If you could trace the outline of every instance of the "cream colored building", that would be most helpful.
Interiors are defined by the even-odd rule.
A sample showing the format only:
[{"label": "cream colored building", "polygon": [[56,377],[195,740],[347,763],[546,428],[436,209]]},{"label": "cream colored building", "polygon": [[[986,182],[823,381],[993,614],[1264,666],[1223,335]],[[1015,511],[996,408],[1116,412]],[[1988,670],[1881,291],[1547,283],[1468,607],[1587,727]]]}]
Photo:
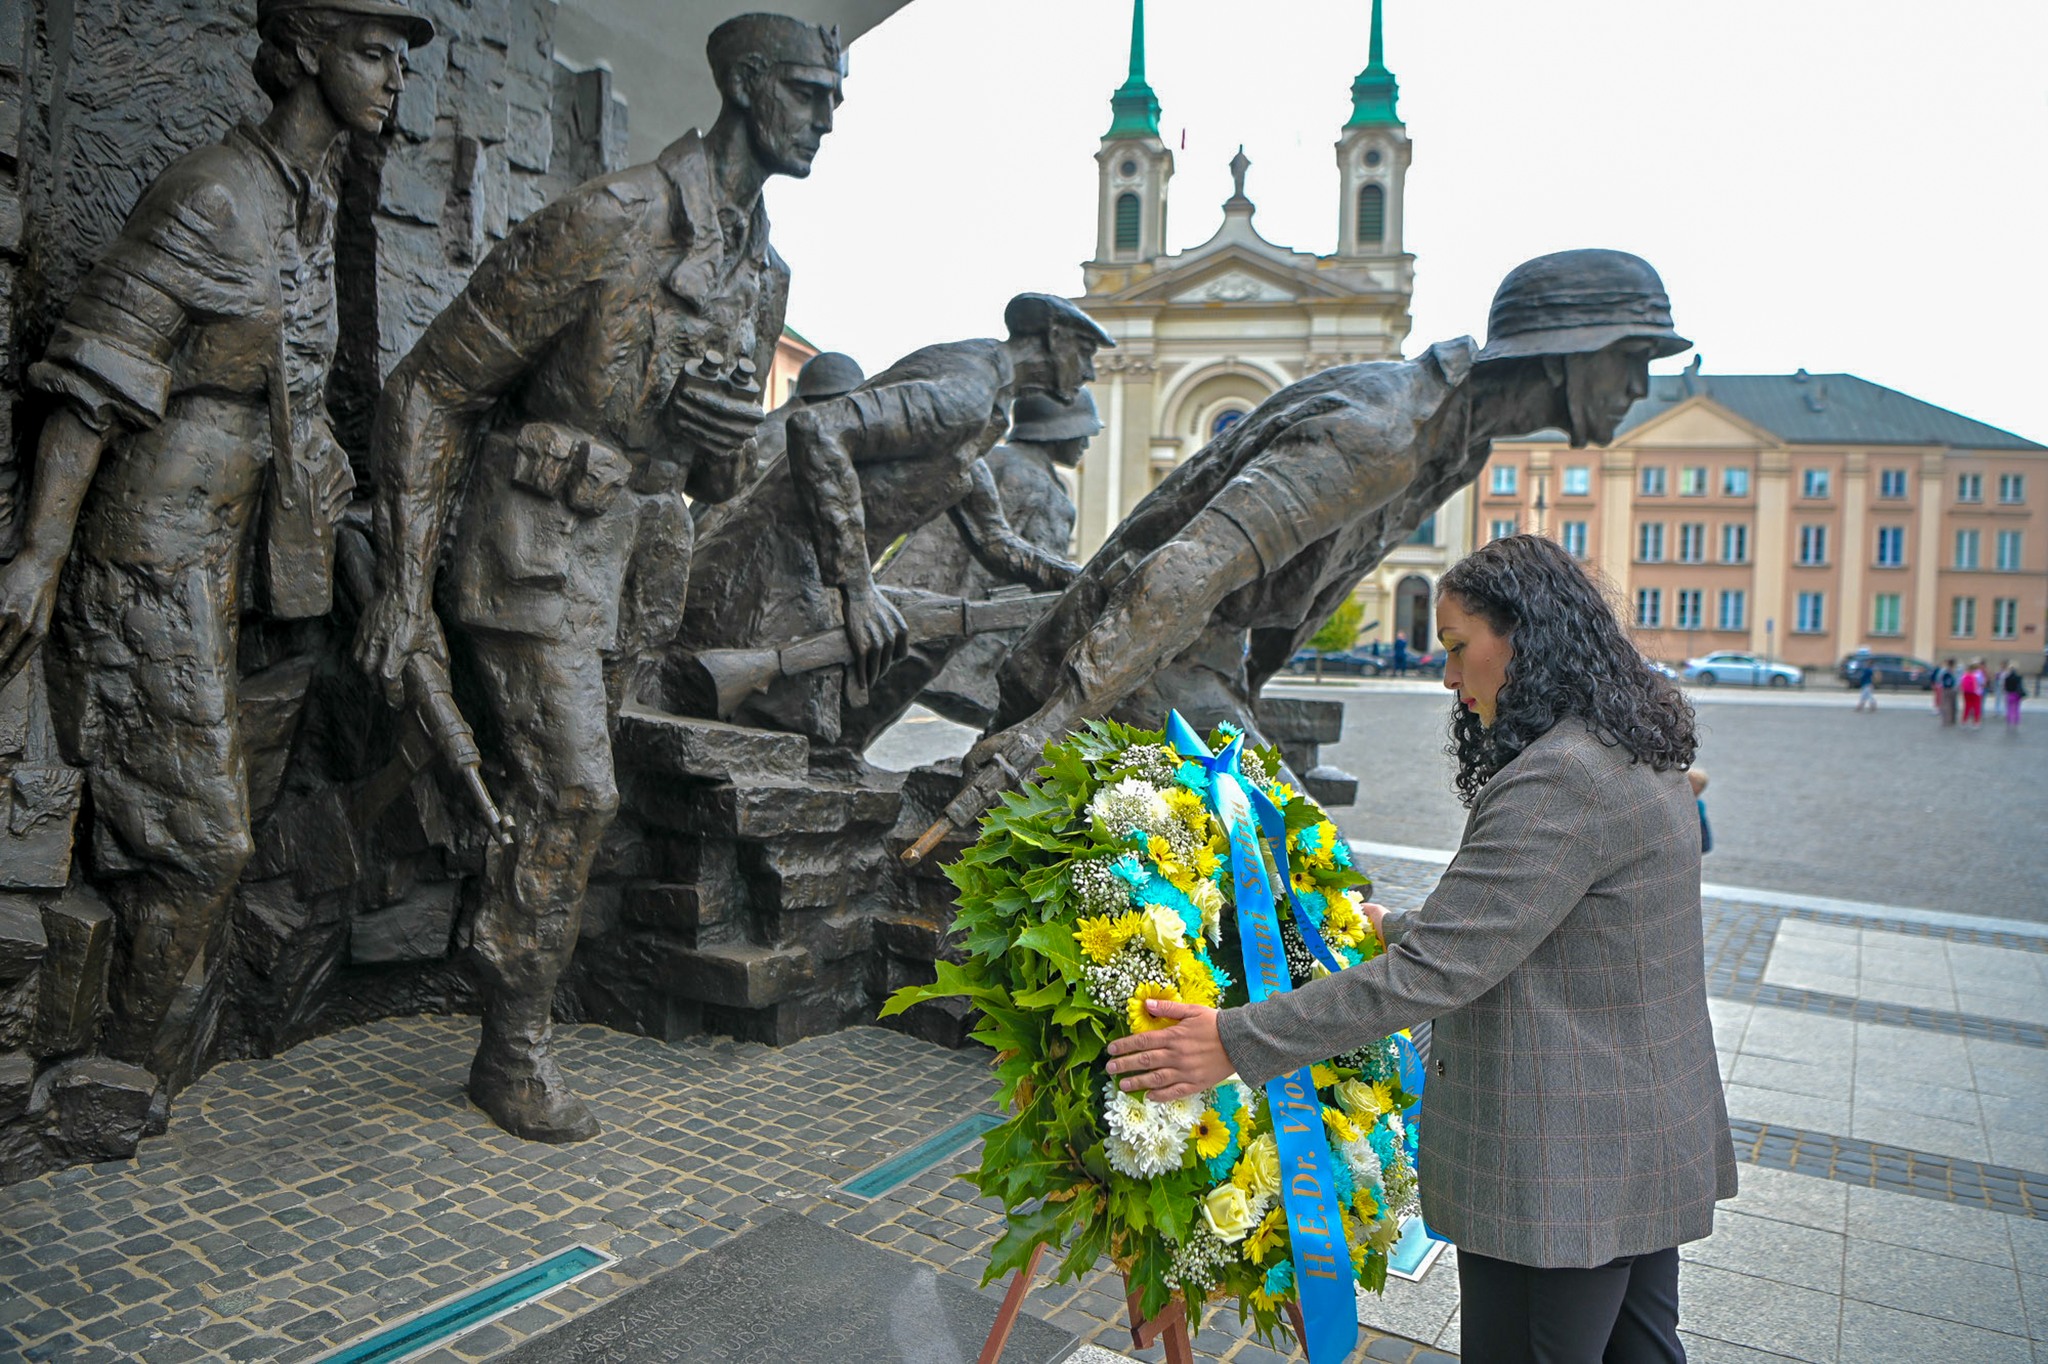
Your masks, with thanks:
[{"label": "cream colored building", "polygon": [[[1271,243],[1254,226],[1255,206],[1244,190],[1249,164],[1241,148],[1232,166],[1237,191],[1222,205],[1222,222],[1209,240],[1184,252],[1166,252],[1166,221],[1174,157],[1159,136],[1159,103],[1145,79],[1144,0],[1134,0],[1129,80],[1112,98],[1113,122],[1100,145],[1097,239],[1094,258],[1084,264],[1085,294],[1074,300],[1118,340],[1118,349],[1099,353],[1093,395],[1105,425],[1080,470],[1078,550],[1087,557],[1169,470],[1283,386],[1332,365],[1399,357],[1409,329],[1414,260],[1403,241],[1404,184],[1411,143],[1396,110],[1397,82],[1384,65],[1380,0],[1373,5],[1370,60],[1352,87],[1353,110],[1336,143],[1336,251],[1323,256]],[[1434,519],[1428,541],[1401,546],[1361,587],[1368,621],[1380,622],[1364,638],[1430,637],[1429,600],[1436,576],[1467,549],[1467,491]]]},{"label": "cream colored building", "polygon": [[1474,491],[1471,532],[1477,542],[1521,531],[1546,533],[1601,570],[1633,611],[1639,641],[1650,656],[1674,662],[1716,650],[1747,650],[1825,671],[1858,646],[1930,660],[1984,658],[1994,670],[2010,659],[2030,674],[2039,666],[2048,622],[2048,447],[1848,374],[1706,376],[1695,368],[1652,379],[1652,395],[1634,406],[1609,449],[1572,450],[1558,431],[1498,443]]}]

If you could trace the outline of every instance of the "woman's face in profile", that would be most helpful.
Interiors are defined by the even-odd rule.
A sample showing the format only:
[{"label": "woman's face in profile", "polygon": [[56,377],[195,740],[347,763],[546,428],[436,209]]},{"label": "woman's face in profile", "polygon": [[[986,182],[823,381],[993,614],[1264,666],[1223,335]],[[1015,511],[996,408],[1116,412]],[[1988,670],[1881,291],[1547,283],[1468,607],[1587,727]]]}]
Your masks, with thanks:
[{"label": "woman's face in profile", "polygon": [[1497,696],[1506,679],[1506,670],[1513,651],[1508,638],[1496,633],[1484,617],[1469,611],[1455,594],[1445,593],[1438,601],[1439,638],[1446,650],[1443,684],[1477,715],[1482,724],[1490,727],[1495,721]]}]

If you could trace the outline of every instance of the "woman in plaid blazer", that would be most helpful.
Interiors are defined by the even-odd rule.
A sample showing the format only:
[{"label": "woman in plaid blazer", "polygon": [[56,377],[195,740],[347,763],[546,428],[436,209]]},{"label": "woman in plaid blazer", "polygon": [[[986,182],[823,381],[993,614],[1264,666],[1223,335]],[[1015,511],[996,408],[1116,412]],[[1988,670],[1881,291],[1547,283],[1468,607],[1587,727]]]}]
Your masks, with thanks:
[{"label": "woman in plaid blazer", "polygon": [[1171,1100],[1237,1073],[1249,1085],[1432,1018],[1434,1025],[1418,1162],[1423,1210],[1431,1226],[1459,1246],[1463,1357],[1478,1364],[1664,1364],[1685,1359],[1677,1334],[1677,1245],[1710,1235],[1715,1202],[1736,1193],[1735,1163],[1707,1008],[1700,909],[1700,824],[1685,774],[1695,750],[1693,711],[1673,685],[1649,669],[1596,585],[1553,540],[1524,535],[1491,542],[1445,574],[1439,585],[1439,634],[1449,654],[1443,681],[1459,696],[1452,731],[1459,793],[1471,811],[1458,854],[1422,908],[1404,915],[1368,907],[1390,950],[1370,962],[1247,1007],[1221,1012],[1154,1000],[1153,1012],[1182,1022],[1112,1044],[1125,1085]]}]

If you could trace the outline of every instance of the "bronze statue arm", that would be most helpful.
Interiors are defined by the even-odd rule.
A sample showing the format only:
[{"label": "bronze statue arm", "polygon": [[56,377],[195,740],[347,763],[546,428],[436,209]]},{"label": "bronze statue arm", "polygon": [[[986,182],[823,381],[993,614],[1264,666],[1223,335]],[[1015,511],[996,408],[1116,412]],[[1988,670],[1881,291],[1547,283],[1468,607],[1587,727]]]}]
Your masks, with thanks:
[{"label": "bronze statue arm", "polygon": [[868,549],[860,483],[848,437],[861,424],[860,414],[851,402],[840,398],[794,414],[787,425],[787,451],[799,503],[808,519],[823,582],[840,590],[849,643],[854,656],[853,675],[862,688],[872,687],[886,669],[908,652],[908,633],[900,612],[875,588]]},{"label": "bronze statue arm", "polygon": [[969,466],[970,489],[952,513],[974,556],[991,572],[1009,581],[1024,582],[1040,590],[1055,591],[1065,588],[1079,572],[1078,566],[1029,542],[1015,532],[1007,520],[994,477],[984,458]]},{"label": "bronze statue arm", "polygon": [[43,430],[34,469],[32,495],[20,551],[0,572],[0,686],[25,666],[48,632],[61,570],[68,555],[83,500],[93,481],[109,434],[92,427],[76,409],[67,404],[54,413]]}]

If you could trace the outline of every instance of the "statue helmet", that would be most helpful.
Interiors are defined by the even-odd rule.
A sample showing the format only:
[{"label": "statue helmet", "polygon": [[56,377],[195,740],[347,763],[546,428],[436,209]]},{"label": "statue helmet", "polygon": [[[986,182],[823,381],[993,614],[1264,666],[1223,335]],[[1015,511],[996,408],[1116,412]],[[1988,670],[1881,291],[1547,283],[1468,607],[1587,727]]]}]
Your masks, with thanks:
[{"label": "statue helmet", "polygon": [[1102,429],[1095,403],[1087,389],[1078,390],[1073,401],[1064,403],[1047,393],[1034,391],[1018,397],[1013,404],[1009,440],[1044,443],[1091,437]]},{"label": "statue helmet", "polygon": [[801,401],[816,402],[850,392],[864,382],[865,376],[860,366],[851,356],[837,352],[821,352],[807,360],[799,371],[794,389],[795,394]]},{"label": "statue helmet", "polygon": [[257,0],[257,31],[263,33],[273,21],[288,14],[308,12],[330,12],[383,21],[400,30],[411,47],[417,49],[432,41],[435,35],[435,27],[429,18],[413,9],[403,0]]},{"label": "statue helmet", "polygon": [[1004,311],[1004,324],[1010,335],[1048,334],[1056,328],[1063,328],[1078,334],[1097,348],[1115,348],[1116,342],[1098,323],[1070,301],[1056,296],[1040,293],[1021,293],[1010,300]]},{"label": "statue helmet", "polygon": [[1514,267],[1501,283],[1490,307],[1487,344],[1474,359],[1483,362],[1519,357],[1593,353],[1622,340],[1646,340],[1653,345],[1653,359],[1679,354],[1692,344],[1673,330],[1670,305],[1662,280],[1648,262],[1630,253],[1606,249],[1579,249],[1540,256]]}]

